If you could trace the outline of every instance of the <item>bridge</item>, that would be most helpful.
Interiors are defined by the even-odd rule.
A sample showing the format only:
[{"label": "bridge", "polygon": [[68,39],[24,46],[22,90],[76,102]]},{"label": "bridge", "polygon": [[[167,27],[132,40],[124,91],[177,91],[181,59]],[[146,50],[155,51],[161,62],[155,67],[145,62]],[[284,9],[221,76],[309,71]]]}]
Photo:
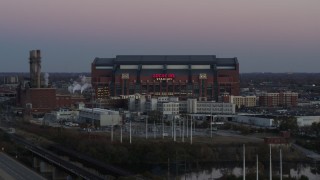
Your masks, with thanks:
[{"label": "bridge", "polygon": [[[25,146],[25,148],[44,159],[45,159],[49,162],[61,168],[66,170],[71,173],[80,177],[84,179],[88,179],[88,180],[92,179],[99,180],[109,179],[108,176],[104,176],[95,174],[85,169],[75,165],[68,161],[61,159],[58,155],[54,154],[47,150],[31,143],[24,139],[20,137],[13,134],[11,134],[11,138],[15,141]],[[111,177],[109,176],[111,180],[112,178]]]}]

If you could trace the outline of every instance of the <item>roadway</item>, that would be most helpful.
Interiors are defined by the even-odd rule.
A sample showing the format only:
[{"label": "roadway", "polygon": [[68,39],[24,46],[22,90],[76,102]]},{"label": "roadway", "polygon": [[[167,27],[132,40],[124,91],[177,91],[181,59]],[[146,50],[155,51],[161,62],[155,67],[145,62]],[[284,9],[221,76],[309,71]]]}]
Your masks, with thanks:
[{"label": "roadway", "polygon": [[24,139],[15,135],[11,134],[11,138],[15,141],[25,146],[25,148],[37,155],[47,160],[53,164],[62,168],[80,177],[80,178],[87,179],[103,180],[105,178],[92,172],[87,170],[61,158],[57,155],[39,146],[35,145]]},{"label": "roadway", "polygon": [[320,154],[317,153],[307,149],[303,147],[293,143],[292,146],[298,150],[303,153],[308,157],[316,161],[320,161]]},{"label": "roadway", "polygon": [[44,178],[35,172],[16,161],[16,160],[1,152],[0,153],[0,180],[45,180],[45,178]]}]

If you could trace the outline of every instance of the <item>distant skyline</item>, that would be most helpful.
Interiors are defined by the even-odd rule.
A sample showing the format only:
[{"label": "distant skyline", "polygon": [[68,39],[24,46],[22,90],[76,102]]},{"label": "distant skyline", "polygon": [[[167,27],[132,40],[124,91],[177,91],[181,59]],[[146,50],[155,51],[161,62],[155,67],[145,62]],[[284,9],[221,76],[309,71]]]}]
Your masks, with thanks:
[{"label": "distant skyline", "polygon": [[42,50],[42,72],[90,72],[92,60],[96,57],[113,57],[121,55],[213,55],[224,58],[237,57],[240,64],[240,73],[255,72],[319,72],[320,60],[320,1],[316,0],[303,1],[299,0],[271,0],[267,1],[245,0],[230,1],[220,0],[160,0],[156,1],[144,0],[66,0],[45,1],[41,0],[1,0],[0,5],[0,72],[29,72],[29,50],[38,49]]}]

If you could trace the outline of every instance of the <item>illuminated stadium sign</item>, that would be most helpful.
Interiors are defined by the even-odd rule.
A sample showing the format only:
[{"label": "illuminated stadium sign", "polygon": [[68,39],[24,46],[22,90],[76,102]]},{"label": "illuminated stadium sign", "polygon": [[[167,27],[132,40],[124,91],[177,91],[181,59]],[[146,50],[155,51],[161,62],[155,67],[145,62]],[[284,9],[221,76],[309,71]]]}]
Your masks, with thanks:
[{"label": "illuminated stadium sign", "polygon": [[161,80],[160,81],[164,80],[168,81],[169,80],[173,80],[175,78],[175,74],[153,74],[152,77],[157,80]]}]

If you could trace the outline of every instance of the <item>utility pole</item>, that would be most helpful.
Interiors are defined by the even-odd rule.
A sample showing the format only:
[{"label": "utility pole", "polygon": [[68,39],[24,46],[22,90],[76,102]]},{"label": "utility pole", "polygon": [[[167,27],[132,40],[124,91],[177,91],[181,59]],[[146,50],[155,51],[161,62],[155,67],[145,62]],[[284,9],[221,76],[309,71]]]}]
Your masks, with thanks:
[{"label": "utility pole", "polygon": [[189,116],[187,114],[186,125],[186,129],[187,127],[186,131],[187,129],[186,136],[187,137],[188,137],[188,133],[189,135],[188,130],[189,132],[188,127],[189,129],[188,124],[188,118]]},{"label": "utility pole", "polygon": [[94,96],[95,94],[93,88],[92,90],[92,130],[94,127]]},{"label": "utility pole", "polygon": [[112,122],[111,127],[111,142],[113,142],[113,115],[112,117],[112,121],[111,124]]},{"label": "utility pole", "polygon": [[210,105],[210,129],[211,139],[213,135],[212,134],[212,117],[213,119],[212,114],[212,102]]},{"label": "utility pole", "polygon": [[174,138],[174,142],[176,142],[176,123],[175,119],[177,118],[173,117],[173,126],[174,134],[173,132]]},{"label": "utility pole", "polygon": [[[171,119],[171,123],[170,124],[171,124],[171,136],[172,136],[172,138],[174,138],[174,132],[173,132],[174,130],[173,130],[173,120],[175,120],[173,118]],[[173,116],[172,116],[173,117]]]},{"label": "utility pole", "polygon": [[182,135],[181,119],[181,118],[179,118],[179,127],[180,139]]},{"label": "utility pole", "polygon": [[185,120],[183,117],[182,126],[182,142],[184,142],[184,138],[185,128]]},{"label": "utility pole", "polygon": [[156,130],[155,119],[154,122],[153,129],[154,135],[154,139],[156,139]]},{"label": "utility pole", "polygon": [[257,180],[259,180],[259,158],[257,153]]},{"label": "utility pole", "polygon": [[120,141],[122,144],[122,125],[121,123],[120,130]]},{"label": "utility pole", "polygon": [[259,172],[258,159],[258,155],[256,155],[256,180],[260,179],[259,178]]},{"label": "utility pole", "polygon": [[146,139],[148,139],[148,115],[147,113],[146,122]]},{"label": "utility pole", "polygon": [[282,151],[280,147],[280,180],[282,180]]},{"label": "utility pole", "polygon": [[168,157],[168,178],[167,179],[169,180],[170,178],[170,159]]},{"label": "utility pole", "polygon": [[190,132],[190,142],[192,145],[192,124],[193,116],[191,116],[190,129],[191,127]]},{"label": "utility pole", "polygon": [[162,137],[164,140],[164,121],[163,117],[161,117],[162,121]]},{"label": "utility pole", "polygon": [[130,133],[129,131],[130,137],[130,145],[132,142],[132,136],[131,123],[131,118],[130,120],[129,129]]},{"label": "utility pole", "polygon": [[247,179],[245,178],[246,174],[245,167],[246,169],[245,164],[245,144],[243,144],[243,180]]},{"label": "utility pole", "polygon": [[269,177],[270,180],[272,180],[272,156],[271,152],[272,154],[271,149],[271,144],[269,145],[270,151],[270,163],[269,161],[270,166]]},{"label": "utility pole", "polygon": [[212,127],[212,115],[211,113],[210,120],[210,127],[211,139],[213,137],[212,130],[213,130]]}]

